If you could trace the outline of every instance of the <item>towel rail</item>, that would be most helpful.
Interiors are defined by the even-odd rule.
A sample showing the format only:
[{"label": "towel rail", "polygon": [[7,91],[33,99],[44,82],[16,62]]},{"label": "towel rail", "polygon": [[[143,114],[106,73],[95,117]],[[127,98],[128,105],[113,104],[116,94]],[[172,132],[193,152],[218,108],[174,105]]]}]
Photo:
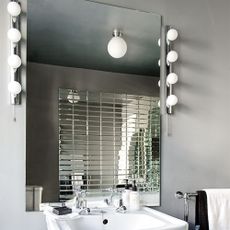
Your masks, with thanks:
[{"label": "towel rail", "polygon": [[180,191],[178,191],[175,193],[175,197],[178,199],[184,199],[184,219],[187,223],[188,222],[189,212],[189,201],[192,197],[196,197],[198,195],[197,193],[193,193],[187,192],[184,193]]}]

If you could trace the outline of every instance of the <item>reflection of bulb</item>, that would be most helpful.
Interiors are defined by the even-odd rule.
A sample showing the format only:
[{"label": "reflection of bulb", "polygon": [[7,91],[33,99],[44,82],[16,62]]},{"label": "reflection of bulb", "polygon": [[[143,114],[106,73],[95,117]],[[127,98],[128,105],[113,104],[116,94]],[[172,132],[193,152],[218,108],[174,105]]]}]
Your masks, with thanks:
[{"label": "reflection of bulb", "polygon": [[178,53],[175,51],[174,50],[170,51],[167,55],[167,61],[170,63],[176,62],[178,58]]},{"label": "reflection of bulb", "polygon": [[174,73],[170,73],[167,77],[166,82],[167,80],[167,83],[172,85],[176,83],[177,83],[178,79],[178,75]]},{"label": "reflection of bulb", "polygon": [[16,69],[20,67],[21,65],[21,59],[18,55],[12,54],[14,55],[9,56],[8,61],[9,66],[13,68],[14,69]]},{"label": "reflection of bulb", "polygon": [[160,87],[160,79],[158,82],[158,86]]},{"label": "reflection of bulb", "polygon": [[166,104],[169,108],[169,106],[173,106],[177,104],[178,103],[178,99],[177,96],[173,95],[171,95],[167,97],[166,102]]},{"label": "reflection of bulb", "polygon": [[160,99],[158,102],[158,106],[160,109]]},{"label": "reflection of bulb", "polygon": [[172,28],[173,29],[170,29],[167,33],[167,39],[170,41],[175,41],[177,39],[178,35],[178,31],[177,30]]},{"label": "reflection of bulb", "polygon": [[19,4],[19,3],[11,1],[11,2],[8,3],[7,8],[9,14],[13,17],[17,17],[21,12],[21,8]]},{"label": "reflection of bulb", "polygon": [[107,49],[108,49],[108,53],[114,58],[120,58],[124,56],[126,54],[127,50],[127,45],[125,41],[122,37],[116,36],[114,37],[109,41]]},{"label": "reflection of bulb", "polygon": [[8,89],[11,94],[15,95],[15,96],[21,92],[21,84],[19,82],[15,81],[11,81],[8,85]]},{"label": "reflection of bulb", "polygon": [[160,48],[161,44],[161,39],[159,37],[158,41],[158,45]]},{"label": "reflection of bulb", "polygon": [[77,103],[80,99],[80,97],[77,92],[72,91],[68,94],[67,98],[70,103]]},{"label": "reflection of bulb", "polygon": [[160,68],[161,63],[160,58],[158,61],[158,65]]},{"label": "reflection of bulb", "polygon": [[7,35],[9,40],[14,43],[18,43],[19,42],[21,38],[21,34],[19,30],[15,28],[11,28],[10,30],[9,28]]}]

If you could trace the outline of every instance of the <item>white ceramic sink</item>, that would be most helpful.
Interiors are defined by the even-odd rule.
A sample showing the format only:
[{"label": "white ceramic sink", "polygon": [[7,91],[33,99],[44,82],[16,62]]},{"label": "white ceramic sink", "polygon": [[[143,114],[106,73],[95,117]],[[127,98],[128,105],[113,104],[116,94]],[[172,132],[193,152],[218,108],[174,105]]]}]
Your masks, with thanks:
[{"label": "white ceramic sink", "polygon": [[108,208],[104,208],[102,213],[99,211],[92,210],[92,215],[78,215],[78,212],[74,213],[63,216],[58,216],[52,213],[46,212],[46,218],[47,222],[48,230],[111,230],[167,230],[188,230],[188,225],[186,222],[149,208],[143,208],[139,211],[135,212],[128,212],[124,214],[115,212],[114,209]]}]

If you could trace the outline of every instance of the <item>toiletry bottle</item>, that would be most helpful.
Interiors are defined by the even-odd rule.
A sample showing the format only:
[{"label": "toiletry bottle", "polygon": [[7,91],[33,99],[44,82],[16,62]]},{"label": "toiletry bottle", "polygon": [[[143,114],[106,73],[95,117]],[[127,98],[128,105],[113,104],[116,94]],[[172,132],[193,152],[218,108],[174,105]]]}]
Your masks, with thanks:
[{"label": "toiletry bottle", "polygon": [[130,191],[129,197],[130,195],[129,206],[130,211],[136,211],[140,209],[140,195],[138,191],[137,190],[136,181],[134,180],[132,188],[132,191]]},{"label": "toiletry bottle", "polygon": [[125,183],[125,188],[123,192],[122,191],[122,196],[123,204],[128,210],[129,208],[130,194],[131,190],[129,188],[128,179],[125,180],[126,185]]}]

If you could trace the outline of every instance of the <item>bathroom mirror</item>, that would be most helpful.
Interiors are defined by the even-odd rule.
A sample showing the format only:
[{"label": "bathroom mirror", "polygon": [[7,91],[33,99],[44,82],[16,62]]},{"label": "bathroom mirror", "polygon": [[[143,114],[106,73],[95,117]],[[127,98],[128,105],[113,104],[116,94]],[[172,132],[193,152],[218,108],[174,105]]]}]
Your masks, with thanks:
[{"label": "bathroom mirror", "polygon": [[[160,49],[157,43],[160,37],[161,23],[161,16],[153,13],[102,4],[88,1],[72,0],[63,1],[57,0],[28,0],[27,16],[28,20],[27,37],[27,78],[26,157],[26,211],[39,210],[40,203],[57,202],[74,197],[74,190],[73,181],[78,181],[82,188],[88,189],[96,182],[97,193],[124,183],[123,179],[136,180],[141,194],[146,195],[143,199],[143,204],[154,206],[160,203],[160,116],[157,104],[159,100],[159,91],[158,82],[160,78],[160,70],[158,63],[160,56]],[[102,162],[102,150],[109,153],[107,169],[98,173],[108,172],[110,163],[114,165],[113,172],[117,172],[117,165],[122,164],[127,165],[121,170],[126,170],[121,177],[112,172],[108,180],[88,172],[83,176],[86,165],[82,164],[85,160],[81,158],[85,153],[81,153],[77,157],[70,154],[64,158],[61,152],[62,136],[61,123],[63,114],[60,114],[60,103],[66,104],[77,113],[71,116],[79,116],[79,112],[75,111],[78,106],[87,104],[85,99],[87,94],[95,101],[90,102],[102,111],[116,109],[118,113],[111,113],[108,117],[93,116],[96,120],[92,121],[85,115],[78,122],[82,123],[82,127],[87,128],[87,122],[92,122],[101,127],[101,135],[84,137],[76,140],[69,140],[78,142],[77,146],[82,145],[85,149],[92,147],[95,156],[88,155],[89,161]],[[114,34],[115,29],[120,33],[127,45],[127,51],[122,58],[114,58],[108,52],[107,47]],[[60,172],[72,165],[77,160],[81,163],[79,167],[84,170],[77,175],[63,176]],[[104,136],[101,123],[105,123],[108,118],[108,131],[117,130],[114,134],[105,141],[99,136]],[[129,116],[140,117],[145,120],[130,119],[130,124],[136,127],[134,131],[126,132],[129,122],[123,113],[125,108],[129,108],[133,111],[125,110]],[[86,146],[87,138],[98,138],[91,141],[99,141],[100,145]],[[72,103],[67,98],[71,91],[78,103]],[[125,161],[121,163],[122,155],[118,154],[125,151]],[[76,121],[69,118],[64,122],[71,123]],[[68,166],[61,165],[63,159]],[[131,135],[121,135],[122,131]],[[62,197],[63,187],[66,196]],[[115,140],[119,135],[121,139]],[[130,143],[126,141],[131,138]],[[105,104],[105,108],[101,105]]]}]

